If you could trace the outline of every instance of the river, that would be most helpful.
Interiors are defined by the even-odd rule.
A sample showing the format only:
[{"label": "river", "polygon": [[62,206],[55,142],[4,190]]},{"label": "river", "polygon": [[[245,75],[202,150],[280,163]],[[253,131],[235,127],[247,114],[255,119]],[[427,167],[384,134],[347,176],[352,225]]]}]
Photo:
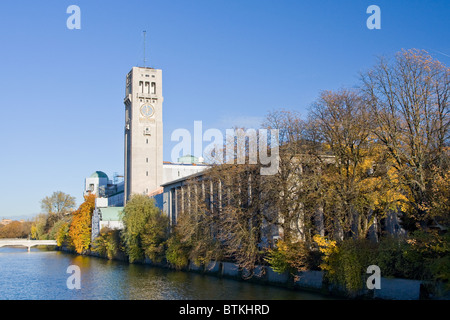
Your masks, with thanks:
[{"label": "river", "polygon": [[[245,282],[188,272],[178,271],[118,261],[113,261],[95,257],[76,255],[58,251],[49,251],[33,247],[29,253],[26,248],[4,247],[0,249],[0,300],[185,300],[270,300],[274,299],[283,300],[320,300],[329,298],[314,293],[294,291],[287,289],[265,285]],[[80,289],[68,289],[67,280],[72,274],[67,272],[70,265],[77,265],[80,269]]]}]

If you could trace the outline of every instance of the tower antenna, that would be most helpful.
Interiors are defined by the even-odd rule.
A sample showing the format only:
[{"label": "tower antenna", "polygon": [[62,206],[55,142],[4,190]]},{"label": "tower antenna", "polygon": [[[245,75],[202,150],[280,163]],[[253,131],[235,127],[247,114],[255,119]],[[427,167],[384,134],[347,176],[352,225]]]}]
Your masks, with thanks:
[{"label": "tower antenna", "polygon": [[144,67],[145,69],[146,65],[146,32],[144,29],[143,33],[144,41],[144,50],[143,48],[144,55],[143,59]]}]

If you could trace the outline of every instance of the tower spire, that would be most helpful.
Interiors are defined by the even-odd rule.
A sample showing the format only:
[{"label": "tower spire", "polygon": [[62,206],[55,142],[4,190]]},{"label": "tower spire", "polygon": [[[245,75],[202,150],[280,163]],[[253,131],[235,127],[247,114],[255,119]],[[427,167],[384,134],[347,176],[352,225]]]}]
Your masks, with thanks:
[{"label": "tower spire", "polygon": [[146,32],[144,29],[143,33],[144,41],[144,45],[143,54],[144,52],[143,62],[144,66],[143,64],[144,69],[146,66]]}]

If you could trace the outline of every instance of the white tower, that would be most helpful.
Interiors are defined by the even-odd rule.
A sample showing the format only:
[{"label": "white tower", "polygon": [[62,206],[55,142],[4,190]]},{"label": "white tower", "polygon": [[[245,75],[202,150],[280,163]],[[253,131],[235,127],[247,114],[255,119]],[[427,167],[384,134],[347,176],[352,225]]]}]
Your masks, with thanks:
[{"label": "white tower", "polygon": [[109,178],[108,177],[104,172],[100,171],[96,171],[89,177],[85,179],[85,187],[84,196],[85,196],[92,193],[92,194],[96,194],[98,196],[105,196],[103,195],[105,194],[101,195],[101,190],[103,190],[103,194],[104,193],[106,189],[109,182]]},{"label": "white tower", "polygon": [[162,70],[145,67],[133,67],[126,77],[125,110],[125,173],[124,202],[128,201],[132,194],[147,194],[160,187],[163,179],[163,133],[162,110],[163,99],[162,92]]}]

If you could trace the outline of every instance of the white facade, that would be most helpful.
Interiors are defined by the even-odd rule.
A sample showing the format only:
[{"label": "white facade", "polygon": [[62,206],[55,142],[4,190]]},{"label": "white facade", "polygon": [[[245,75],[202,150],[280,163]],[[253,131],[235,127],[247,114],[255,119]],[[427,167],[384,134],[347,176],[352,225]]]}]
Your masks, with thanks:
[{"label": "white facade", "polygon": [[125,106],[125,150],[124,154],[125,192],[124,198],[125,204],[131,194],[147,194],[153,190],[157,189],[163,181],[163,110],[162,106],[163,102],[162,89],[162,70],[150,68],[133,67],[126,77],[126,89],[124,102]]},{"label": "white facade", "polygon": [[209,168],[209,165],[199,164],[192,164],[172,163],[163,163],[163,180],[162,184],[168,183],[175,180],[197,173]]},{"label": "white facade", "polygon": [[120,220],[101,220],[100,223],[100,230],[105,227],[109,228],[110,229],[119,229],[119,230],[123,229],[123,222]]},{"label": "white facade", "polygon": [[114,207],[119,206],[123,206],[124,202],[124,181],[113,183],[104,172],[100,171],[96,171],[89,177],[85,179],[85,185],[84,196],[90,194],[94,194],[100,198],[104,198],[108,200],[107,206],[111,206]]},{"label": "white facade", "polygon": [[95,204],[95,208],[92,216],[91,233],[91,237],[92,241],[99,235],[102,228],[106,227],[110,229],[123,229],[123,223],[120,217],[120,213],[123,209],[123,207],[108,207],[108,198],[96,198]]},{"label": "white facade", "polygon": [[109,182],[108,176],[103,172],[99,171],[96,171],[89,177],[85,179],[85,184],[84,195],[90,194],[94,194],[99,195],[101,190],[104,190],[107,186]]}]

